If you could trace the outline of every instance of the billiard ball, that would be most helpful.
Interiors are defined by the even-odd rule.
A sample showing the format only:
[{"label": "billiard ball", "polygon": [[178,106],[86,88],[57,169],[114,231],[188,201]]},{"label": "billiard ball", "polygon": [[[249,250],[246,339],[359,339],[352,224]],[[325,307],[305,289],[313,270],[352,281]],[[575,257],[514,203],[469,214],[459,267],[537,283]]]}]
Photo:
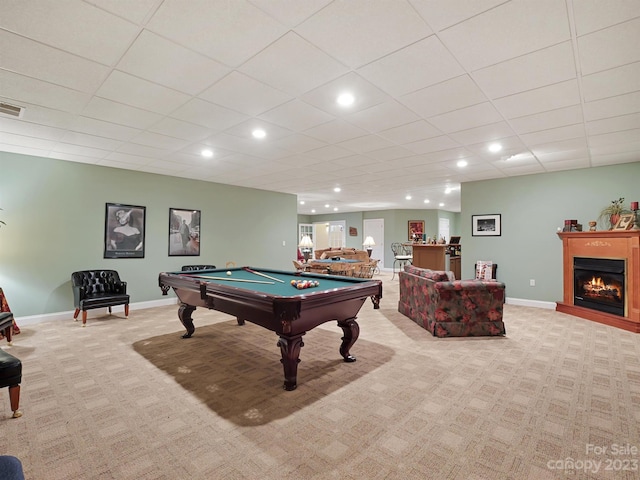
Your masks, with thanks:
[{"label": "billiard ball", "polygon": [[226,275],[231,276],[232,274],[232,272],[231,271],[227,271],[226,274]]}]

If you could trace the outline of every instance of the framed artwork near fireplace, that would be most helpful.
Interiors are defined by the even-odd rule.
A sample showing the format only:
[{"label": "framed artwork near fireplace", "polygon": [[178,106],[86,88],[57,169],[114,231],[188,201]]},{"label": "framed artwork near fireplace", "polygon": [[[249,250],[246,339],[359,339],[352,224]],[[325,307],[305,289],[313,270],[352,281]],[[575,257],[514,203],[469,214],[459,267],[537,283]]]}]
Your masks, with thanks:
[{"label": "framed artwork near fireplace", "polygon": [[633,227],[634,223],[634,214],[621,214],[619,220],[613,228],[613,230],[627,230]]},{"label": "framed artwork near fireplace", "polygon": [[472,215],[472,236],[501,236],[501,214],[489,214],[487,215]]}]

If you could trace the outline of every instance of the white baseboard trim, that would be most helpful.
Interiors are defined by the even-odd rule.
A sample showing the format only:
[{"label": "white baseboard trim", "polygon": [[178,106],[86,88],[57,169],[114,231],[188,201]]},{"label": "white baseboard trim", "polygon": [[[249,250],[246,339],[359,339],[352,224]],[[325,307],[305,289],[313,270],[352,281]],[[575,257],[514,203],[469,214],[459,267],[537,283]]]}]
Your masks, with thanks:
[{"label": "white baseboard trim", "polygon": [[[46,321],[69,320],[73,319],[74,310],[61,312],[38,315],[14,317],[19,327],[41,323]],[[165,299],[142,302],[134,303],[130,303],[130,314],[132,310],[139,310],[156,307],[177,304],[177,297],[170,297]],[[93,318],[107,314],[108,310],[107,308],[88,310],[88,318]],[[112,313],[124,312],[124,306],[112,307]],[[81,321],[81,313],[77,319]]]},{"label": "white baseboard trim", "polygon": [[522,299],[506,297],[505,303],[513,305],[539,308],[555,310],[556,306],[556,302],[538,301],[536,300]]}]

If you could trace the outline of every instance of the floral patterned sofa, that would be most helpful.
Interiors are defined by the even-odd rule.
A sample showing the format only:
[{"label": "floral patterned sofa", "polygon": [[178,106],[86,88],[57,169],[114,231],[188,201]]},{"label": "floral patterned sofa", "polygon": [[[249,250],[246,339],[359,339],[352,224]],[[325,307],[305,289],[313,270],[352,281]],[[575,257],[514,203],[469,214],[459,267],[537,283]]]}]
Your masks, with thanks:
[{"label": "floral patterned sofa", "polygon": [[419,325],[438,337],[489,336],[505,335],[506,331],[503,321],[503,307],[505,299],[505,286],[502,282],[479,280],[454,280],[453,272],[434,271],[407,265],[399,275],[399,296],[398,311],[408,317]]}]

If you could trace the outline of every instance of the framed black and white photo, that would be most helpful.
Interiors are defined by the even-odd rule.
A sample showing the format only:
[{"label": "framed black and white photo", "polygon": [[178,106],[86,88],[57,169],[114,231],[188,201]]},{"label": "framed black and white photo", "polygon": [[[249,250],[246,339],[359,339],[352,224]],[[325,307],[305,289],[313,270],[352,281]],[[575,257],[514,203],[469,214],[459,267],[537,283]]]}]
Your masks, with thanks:
[{"label": "framed black and white photo", "polygon": [[105,214],[104,258],[144,258],[145,227],[146,207],[111,203],[107,203]]},{"label": "framed black and white photo", "polygon": [[168,252],[169,256],[200,256],[200,224],[201,214],[200,210],[169,208],[169,247]]},{"label": "framed black and white photo", "polygon": [[472,215],[472,236],[501,236],[501,214],[489,214],[487,215]]}]

